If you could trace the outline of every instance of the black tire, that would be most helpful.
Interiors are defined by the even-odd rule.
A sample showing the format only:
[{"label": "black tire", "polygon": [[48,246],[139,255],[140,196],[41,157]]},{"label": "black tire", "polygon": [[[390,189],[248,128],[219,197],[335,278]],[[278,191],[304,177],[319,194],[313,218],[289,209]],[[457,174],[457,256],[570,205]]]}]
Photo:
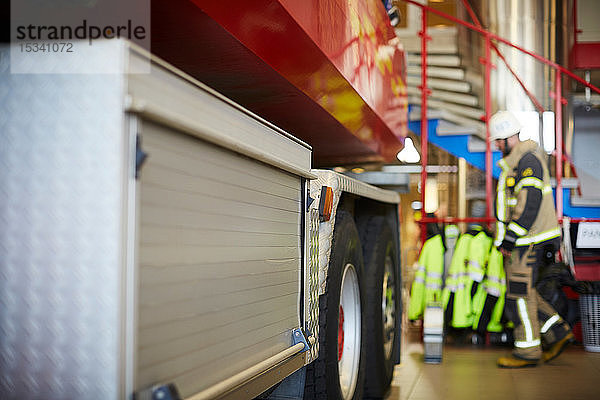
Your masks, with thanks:
[{"label": "black tire", "polygon": [[319,299],[319,357],[307,367],[304,399],[344,399],[341,387],[338,364],[338,324],[340,313],[340,299],[343,274],[349,263],[353,266],[357,277],[360,302],[360,345],[356,383],[353,392],[348,394],[347,399],[362,399],[364,386],[364,372],[366,363],[365,352],[366,339],[364,310],[363,279],[364,270],[361,245],[358,233],[351,214],[338,209],[336,219],[327,279],[326,284],[326,291]]},{"label": "black tire", "polygon": [[[362,221],[359,225],[361,241],[363,245],[363,256],[365,261],[366,315],[367,343],[367,357],[365,391],[365,398],[383,398],[388,390],[392,380],[398,344],[397,320],[400,307],[400,298],[399,283],[397,275],[397,252],[392,231],[385,218],[381,216],[375,216]],[[384,300],[384,281],[389,289]]]}]

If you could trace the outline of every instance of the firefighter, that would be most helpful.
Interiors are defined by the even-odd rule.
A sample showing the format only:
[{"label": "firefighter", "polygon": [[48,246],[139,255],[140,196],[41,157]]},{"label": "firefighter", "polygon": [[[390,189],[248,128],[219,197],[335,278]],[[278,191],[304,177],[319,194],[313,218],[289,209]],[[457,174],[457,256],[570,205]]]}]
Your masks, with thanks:
[{"label": "firefighter", "polygon": [[416,320],[422,318],[425,307],[429,302],[436,301],[440,301],[442,290],[442,280],[444,269],[444,257],[445,249],[441,233],[437,224],[430,223],[426,225],[427,235],[419,256],[417,269],[414,280],[412,284],[408,313],[409,320]]},{"label": "firefighter", "polygon": [[[514,115],[506,111],[499,111],[490,120],[491,138],[504,156],[498,163],[502,170],[498,181],[495,212],[497,220],[495,244],[504,257],[504,266],[507,277],[506,310],[507,317],[514,325],[514,345],[512,355],[499,358],[497,363],[500,368],[519,368],[537,365],[540,359],[547,362],[558,356],[574,337],[569,326],[558,314],[538,293],[535,287],[537,269],[544,257],[544,248],[552,247],[554,253],[558,249],[561,233],[555,213],[549,173],[546,163],[545,155],[536,142],[530,140],[520,141],[518,135],[521,129],[520,124]],[[547,350],[542,353],[542,339]]]}]

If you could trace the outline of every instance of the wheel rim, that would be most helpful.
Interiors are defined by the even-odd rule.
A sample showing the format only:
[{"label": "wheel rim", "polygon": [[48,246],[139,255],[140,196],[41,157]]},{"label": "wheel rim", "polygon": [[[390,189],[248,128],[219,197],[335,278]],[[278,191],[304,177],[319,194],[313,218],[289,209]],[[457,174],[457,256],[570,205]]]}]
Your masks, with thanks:
[{"label": "wheel rim", "polygon": [[382,296],[382,321],[383,327],[382,331],[383,335],[384,352],[386,360],[391,358],[393,346],[395,338],[396,313],[395,306],[395,296],[396,298],[393,266],[393,262],[391,256],[387,254],[385,261],[385,266],[383,279]]},{"label": "wheel rim", "polygon": [[360,358],[361,334],[361,313],[359,287],[357,274],[355,268],[352,264],[347,264],[343,270],[340,298],[340,314],[338,322],[338,365],[340,388],[344,399],[350,399],[353,395],[357,383]]}]

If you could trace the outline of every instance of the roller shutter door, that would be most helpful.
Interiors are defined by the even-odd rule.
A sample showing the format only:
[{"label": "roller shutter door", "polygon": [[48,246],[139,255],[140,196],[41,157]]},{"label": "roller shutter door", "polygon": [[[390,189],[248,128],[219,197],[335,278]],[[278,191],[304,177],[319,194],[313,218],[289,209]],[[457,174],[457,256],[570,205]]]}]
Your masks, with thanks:
[{"label": "roller shutter door", "polygon": [[142,122],[141,130],[143,147],[148,156],[139,176],[138,201],[139,206],[138,291],[137,363],[136,388],[141,389],[157,383],[175,383],[183,397],[196,393],[289,347],[291,330],[299,326],[298,315],[301,260],[301,178],[268,165],[158,124]]}]

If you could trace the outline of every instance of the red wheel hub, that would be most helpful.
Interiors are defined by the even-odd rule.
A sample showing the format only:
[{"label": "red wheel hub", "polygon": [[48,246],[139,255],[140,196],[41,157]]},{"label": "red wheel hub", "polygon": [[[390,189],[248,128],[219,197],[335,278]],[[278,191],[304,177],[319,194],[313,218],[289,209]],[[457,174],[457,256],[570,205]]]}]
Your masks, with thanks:
[{"label": "red wheel hub", "polygon": [[344,330],[343,326],[344,320],[344,315],[343,308],[340,304],[339,310],[338,329],[338,363],[341,359],[343,354],[344,338]]}]

